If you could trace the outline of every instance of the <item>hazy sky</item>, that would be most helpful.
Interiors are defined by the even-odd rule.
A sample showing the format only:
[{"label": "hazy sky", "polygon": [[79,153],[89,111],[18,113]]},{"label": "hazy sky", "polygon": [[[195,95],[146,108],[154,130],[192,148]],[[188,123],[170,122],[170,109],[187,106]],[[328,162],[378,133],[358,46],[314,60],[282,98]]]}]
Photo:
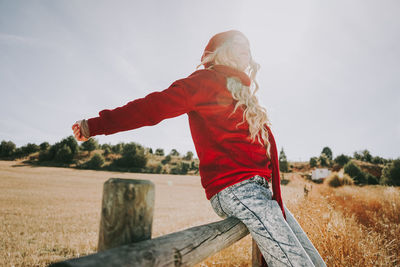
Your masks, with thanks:
[{"label": "hazy sky", "polygon": [[[28,1],[0,0],[0,140],[12,140],[19,146],[32,142],[39,144],[44,141],[55,142],[72,134],[71,126],[76,120],[97,116],[99,111],[121,106],[132,100],[166,88],[174,81],[190,75],[199,63],[203,49],[213,34],[230,29],[240,29],[250,40],[253,57],[261,66],[258,78],[260,86],[258,96],[262,105],[267,108],[279,149],[283,147],[290,160],[306,160],[319,154],[324,146],[330,146],[335,156],[341,153],[352,155],[354,151],[368,149],[372,154],[395,159],[400,155],[400,4],[397,0],[387,1],[264,1],[75,1]],[[165,120],[157,125],[97,138],[100,143],[137,142],[148,147],[163,148],[168,152],[175,147],[179,152],[194,151],[186,114],[176,118]]]}]

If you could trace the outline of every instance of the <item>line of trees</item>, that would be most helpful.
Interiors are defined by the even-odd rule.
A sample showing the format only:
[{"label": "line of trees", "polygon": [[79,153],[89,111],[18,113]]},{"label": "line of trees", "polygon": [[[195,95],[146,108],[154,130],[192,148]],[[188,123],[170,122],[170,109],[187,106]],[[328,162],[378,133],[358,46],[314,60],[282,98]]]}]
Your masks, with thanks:
[{"label": "line of trees", "polygon": [[[368,150],[357,151],[353,153],[353,157],[341,154],[333,158],[332,150],[328,147],[324,147],[319,157],[314,157],[310,158],[309,163],[310,167],[326,167],[331,168],[334,170],[344,169],[344,173],[349,175],[353,179],[355,184],[376,184],[400,186],[400,158],[396,159],[387,159],[377,156],[372,156]],[[377,169],[381,170],[381,175],[375,175],[367,171],[362,170],[355,160],[373,164],[377,166]]]},{"label": "line of trees", "polygon": [[[134,142],[128,143],[119,143],[114,145],[108,144],[99,145],[96,139],[92,138],[80,145],[73,136],[69,136],[51,146],[47,141],[39,145],[30,143],[19,148],[11,141],[2,141],[0,145],[0,159],[12,160],[30,157],[30,162],[42,165],[63,166],[68,167],[72,165],[78,168],[89,169],[101,169],[115,171],[140,172],[180,174],[186,174],[191,170],[198,174],[198,165],[193,158],[193,152],[189,151],[182,157],[176,149],[172,149],[166,157],[163,149],[157,148],[154,154],[152,148],[146,148]],[[151,157],[153,164],[148,164]],[[161,161],[157,164],[154,164],[157,160]]]}]

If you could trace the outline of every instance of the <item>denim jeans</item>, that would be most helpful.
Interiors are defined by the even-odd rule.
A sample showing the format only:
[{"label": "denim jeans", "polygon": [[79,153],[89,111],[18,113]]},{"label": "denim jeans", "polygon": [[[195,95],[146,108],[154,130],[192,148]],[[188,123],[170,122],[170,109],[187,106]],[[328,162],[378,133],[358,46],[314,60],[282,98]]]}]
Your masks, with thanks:
[{"label": "denim jeans", "polygon": [[252,237],[257,244],[269,267],[282,266],[314,266],[311,260],[290,227],[285,220],[279,207],[272,199],[272,193],[269,187],[267,180],[257,175],[249,179],[238,183],[224,189],[215,195],[210,199],[211,205],[216,213],[222,218],[232,217],[236,217],[246,225]]}]

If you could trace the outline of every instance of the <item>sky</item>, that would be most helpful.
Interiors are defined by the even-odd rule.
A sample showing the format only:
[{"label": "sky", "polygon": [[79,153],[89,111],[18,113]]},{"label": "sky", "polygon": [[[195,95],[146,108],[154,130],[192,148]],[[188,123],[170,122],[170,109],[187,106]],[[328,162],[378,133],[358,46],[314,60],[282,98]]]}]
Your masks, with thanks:
[{"label": "sky", "polygon": [[[219,0],[187,1],[170,0],[166,1],[97,1],[92,0],[26,1],[0,0],[0,140],[11,140],[18,146],[47,141],[52,144],[72,134],[71,126],[77,120],[94,117],[103,109],[112,109],[153,92],[166,89],[176,80],[186,77],[195,71],[203,51],[211,36],[219,32],[234,29],[242,31],[249,39],[253,58],[262,66],[257,77],[260,87],[257,95],[261,105],[266,107],[279,150],[283,147],[289,160],[308,161],[310,157],[318,156],[326,145],[332,149],[334,157],[340,154],[352,155],[356,151],[368,149],[372,155],[388,158],[400,158],[400,2],[396,0],[312,1],[223,1]],[[189,129],[188,118],[186,114],[165,120],[156,125],[96,138],[101,143],[136,142],[146,147],[163,148],[167,153],[173,148],[182,153],[195,150]]]}]

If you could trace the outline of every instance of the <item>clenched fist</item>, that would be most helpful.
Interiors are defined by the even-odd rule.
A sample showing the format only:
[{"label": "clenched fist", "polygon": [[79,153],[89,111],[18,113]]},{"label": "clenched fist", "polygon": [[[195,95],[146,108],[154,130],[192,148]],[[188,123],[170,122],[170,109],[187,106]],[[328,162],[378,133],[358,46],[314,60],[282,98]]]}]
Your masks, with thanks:
[{"label": "clenched fist", "polygon": [[88,127],[87,122],[86,120],[79,120],[72,125],[72,129],[75,137],[77,141],[86,141],[88,140],[90,136]]}]

